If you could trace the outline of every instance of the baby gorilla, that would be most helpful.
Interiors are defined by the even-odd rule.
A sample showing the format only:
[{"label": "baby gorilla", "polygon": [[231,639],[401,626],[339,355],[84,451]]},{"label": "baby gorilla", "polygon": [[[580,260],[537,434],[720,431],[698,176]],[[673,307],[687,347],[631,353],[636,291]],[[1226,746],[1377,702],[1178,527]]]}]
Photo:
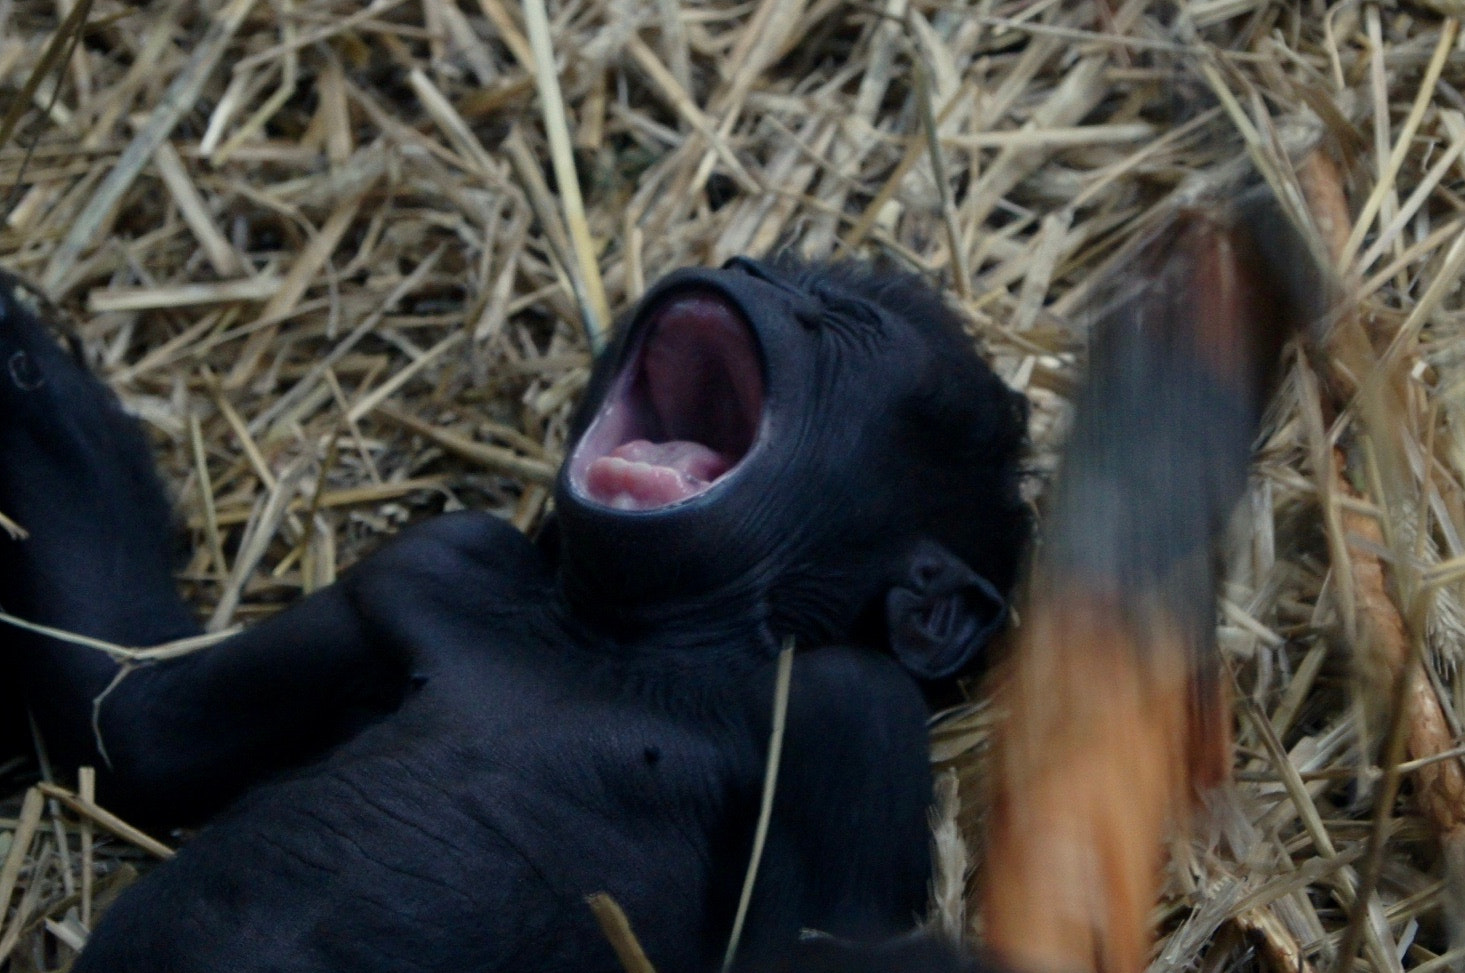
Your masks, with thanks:
[{"label": "baby gorilla", "polygon": [[[102,802],[154,825],[208,819],[200,835],[116,902],[81,955],[76,971],[612,971],[620,968],[584,900],[607,891],[621,904],[661,973],[715,969],[725,949],[752,848],[773,712],[777,652],[789,638],[797,645],[776,798],[739,956],[745,970],[788,961],[806,928],[853,940],[899,937],[922,911],[928,878],[926,697],[968,666],[1001,624],[1029,524],[1017,487],[1026,405],[977,358],[956,314],[916,279],[853,265],[815,266],[736,259],[720,270],[678,271],[649,292],[596,365],[557,487],[554,520],[536,545],[488,513],[453,513],[408,530],[325,590],[208,650],[131,671],[91,711],[118,671],[102,652],[7,629],[0,665],[15,670],[54,759],[65,766],[96,765]],[[149,645],[198,632],[170,577],[170,513],[140,433],[107,389],[52,340],[12,279],[0,295],[0,510],[31,532],[24,542],[0,536],[0,605],[14,616],[127,645]]]}]

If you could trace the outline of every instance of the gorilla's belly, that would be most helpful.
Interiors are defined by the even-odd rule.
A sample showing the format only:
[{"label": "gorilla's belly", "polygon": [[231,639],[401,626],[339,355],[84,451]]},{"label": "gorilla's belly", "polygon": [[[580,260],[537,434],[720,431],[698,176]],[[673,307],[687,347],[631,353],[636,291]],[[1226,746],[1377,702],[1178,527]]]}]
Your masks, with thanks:
[{"label": "gorilla's belly", "polygon": [[[543,780],[514,765],[528,758],[510,746],[508,767],[444,743],[399,740],[394,752],[381,752],[379,738],[369,755],[343,753],[302,775],[268,785],[246,797],[120,900],[86,952],[108,957],[107,970],[426,971],[449,957],[452,971],[523,967],[574,970],[619,969],[584,900],[600,890],[612,893],[634,918],[645,901],[657,901],[657,927],[691,931],[706,925],[707,875],[701,828],[667,830],[665,814],[643,829],[628,808],[599,808],[543,786]],[[649,952],[674,969],[700,965],[700,958],[681,954],[701,937],[690,935],[675,942],[646,944]],[[143,920],[144,915],[172,914],[180,920],[163,928]],[[78,971],[92,969],[84,953]]]}]

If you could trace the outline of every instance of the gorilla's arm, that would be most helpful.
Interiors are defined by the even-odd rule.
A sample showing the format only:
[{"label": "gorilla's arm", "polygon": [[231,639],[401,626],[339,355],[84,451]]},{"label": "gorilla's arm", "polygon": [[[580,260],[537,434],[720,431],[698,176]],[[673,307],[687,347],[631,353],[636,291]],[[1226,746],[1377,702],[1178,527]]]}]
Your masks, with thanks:
[{"label": "gorilla's arm", "polygon": [[[754,970],[786,960],[804,929],[866,944],[906,934],[924,913],[930,871],[928,810],[931,798],[925,704],[915,684],[890,659],[868,650],[834,647],[799,654],[793,667],[786,727],[773,813],[740,953]],[[806,943],[791,955],[822,955],[822,945]]]},{"label": "gorilla's arm", "polygon": [[[66,766],[97,765],[109,805],[158,823],[201,819],[272,773],[302,764],[350,736],[368,722],[397,708],[410,690],[454,646],[484,647],[515,610],[533,613],[549,581],[545,561],[527,538],[506,522],[490,514],[467,511],[444,515],[409,529],[344,574],[338,582],[217,645],[183,657],[134,668],[112,686],[118,667],[96,649],[33,638],[25,648],[26,689],[46,738]],[[93,701],[103,694],[96,727],[92,726]]]},{"label": "gorilla's arm", "polygon": [[[381,654],[343,586],[334,586],[269,621],[208,650],[166,662],[137,666],[121,678],[113,658],[98,649],[0,623],[0,683],[11,683],[14,674],[55,764],[68,771],[88,763],[98,769],[103,801],[158,824],[203,816],[268,773],[309,758],[347,733],[362,717],[392,705],[404,687],[404,667]],[[22,536],[0,532],[0,610],[26,621],[124,646],[143,647],[195,635],[200,628],[173,585],[171,505],[153,469],[147,439],[110,390],[53,336],[22,283],[0,273],[0,512],[26,530]],[[93,726],[93,702],[105,694]]]},{"label": "gorilla's arm", "polygon": [[29,636],[22,647],[27,694],[44,739],[59,765],[71,768],[88,763],[97,767],[103,800],[154,824],[198,821],[269,774],[307,760],[343,738],[356,726],[397,704],[407,680],[404,666],[375,645],[342,585],[332,586],[275,616],[212,647],[176,659],[141,665],[123,674],[108,657],[94,649]]}]

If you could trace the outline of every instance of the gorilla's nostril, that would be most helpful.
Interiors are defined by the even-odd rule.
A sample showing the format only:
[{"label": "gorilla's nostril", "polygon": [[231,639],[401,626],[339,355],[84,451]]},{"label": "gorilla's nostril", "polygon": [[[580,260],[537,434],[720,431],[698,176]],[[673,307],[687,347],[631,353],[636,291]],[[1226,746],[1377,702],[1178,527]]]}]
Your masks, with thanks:
[{"label": "gorilla's nostril", "polygon": [[807,288],[796,286],[779,273],[775,268],[763,262],[743,256],[732,258],[724,263],[723,268],[740,270],[757,279],[781,289],[790,300],[790,314],[805,329],[817,328],[822,322],[826,312],[825,302],[819,294]]},{"label": "gorilla's nostril", "polygon": [[8,369],[13,384],[22,391],[34,391],[45,385],[45,377],[30,355],[22,350],[17,350],[10,357],[8,361]]}]

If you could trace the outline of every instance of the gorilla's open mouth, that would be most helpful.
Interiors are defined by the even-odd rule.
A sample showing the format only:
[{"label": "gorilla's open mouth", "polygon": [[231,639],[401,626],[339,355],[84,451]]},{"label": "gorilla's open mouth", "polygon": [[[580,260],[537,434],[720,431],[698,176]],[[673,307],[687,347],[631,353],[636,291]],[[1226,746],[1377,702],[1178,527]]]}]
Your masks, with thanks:
[{"label": "gorilla's open mouth", "polygon": [[680,502],[703,493],[738,464],[753,446],[761,421],[764,393],[760,356],[752,331],[737,307],[715,290],[676,291],[650,312],[639,347],[634,349],[572,457],[570,478],[578,494],[620,510],[651,510]]}]

